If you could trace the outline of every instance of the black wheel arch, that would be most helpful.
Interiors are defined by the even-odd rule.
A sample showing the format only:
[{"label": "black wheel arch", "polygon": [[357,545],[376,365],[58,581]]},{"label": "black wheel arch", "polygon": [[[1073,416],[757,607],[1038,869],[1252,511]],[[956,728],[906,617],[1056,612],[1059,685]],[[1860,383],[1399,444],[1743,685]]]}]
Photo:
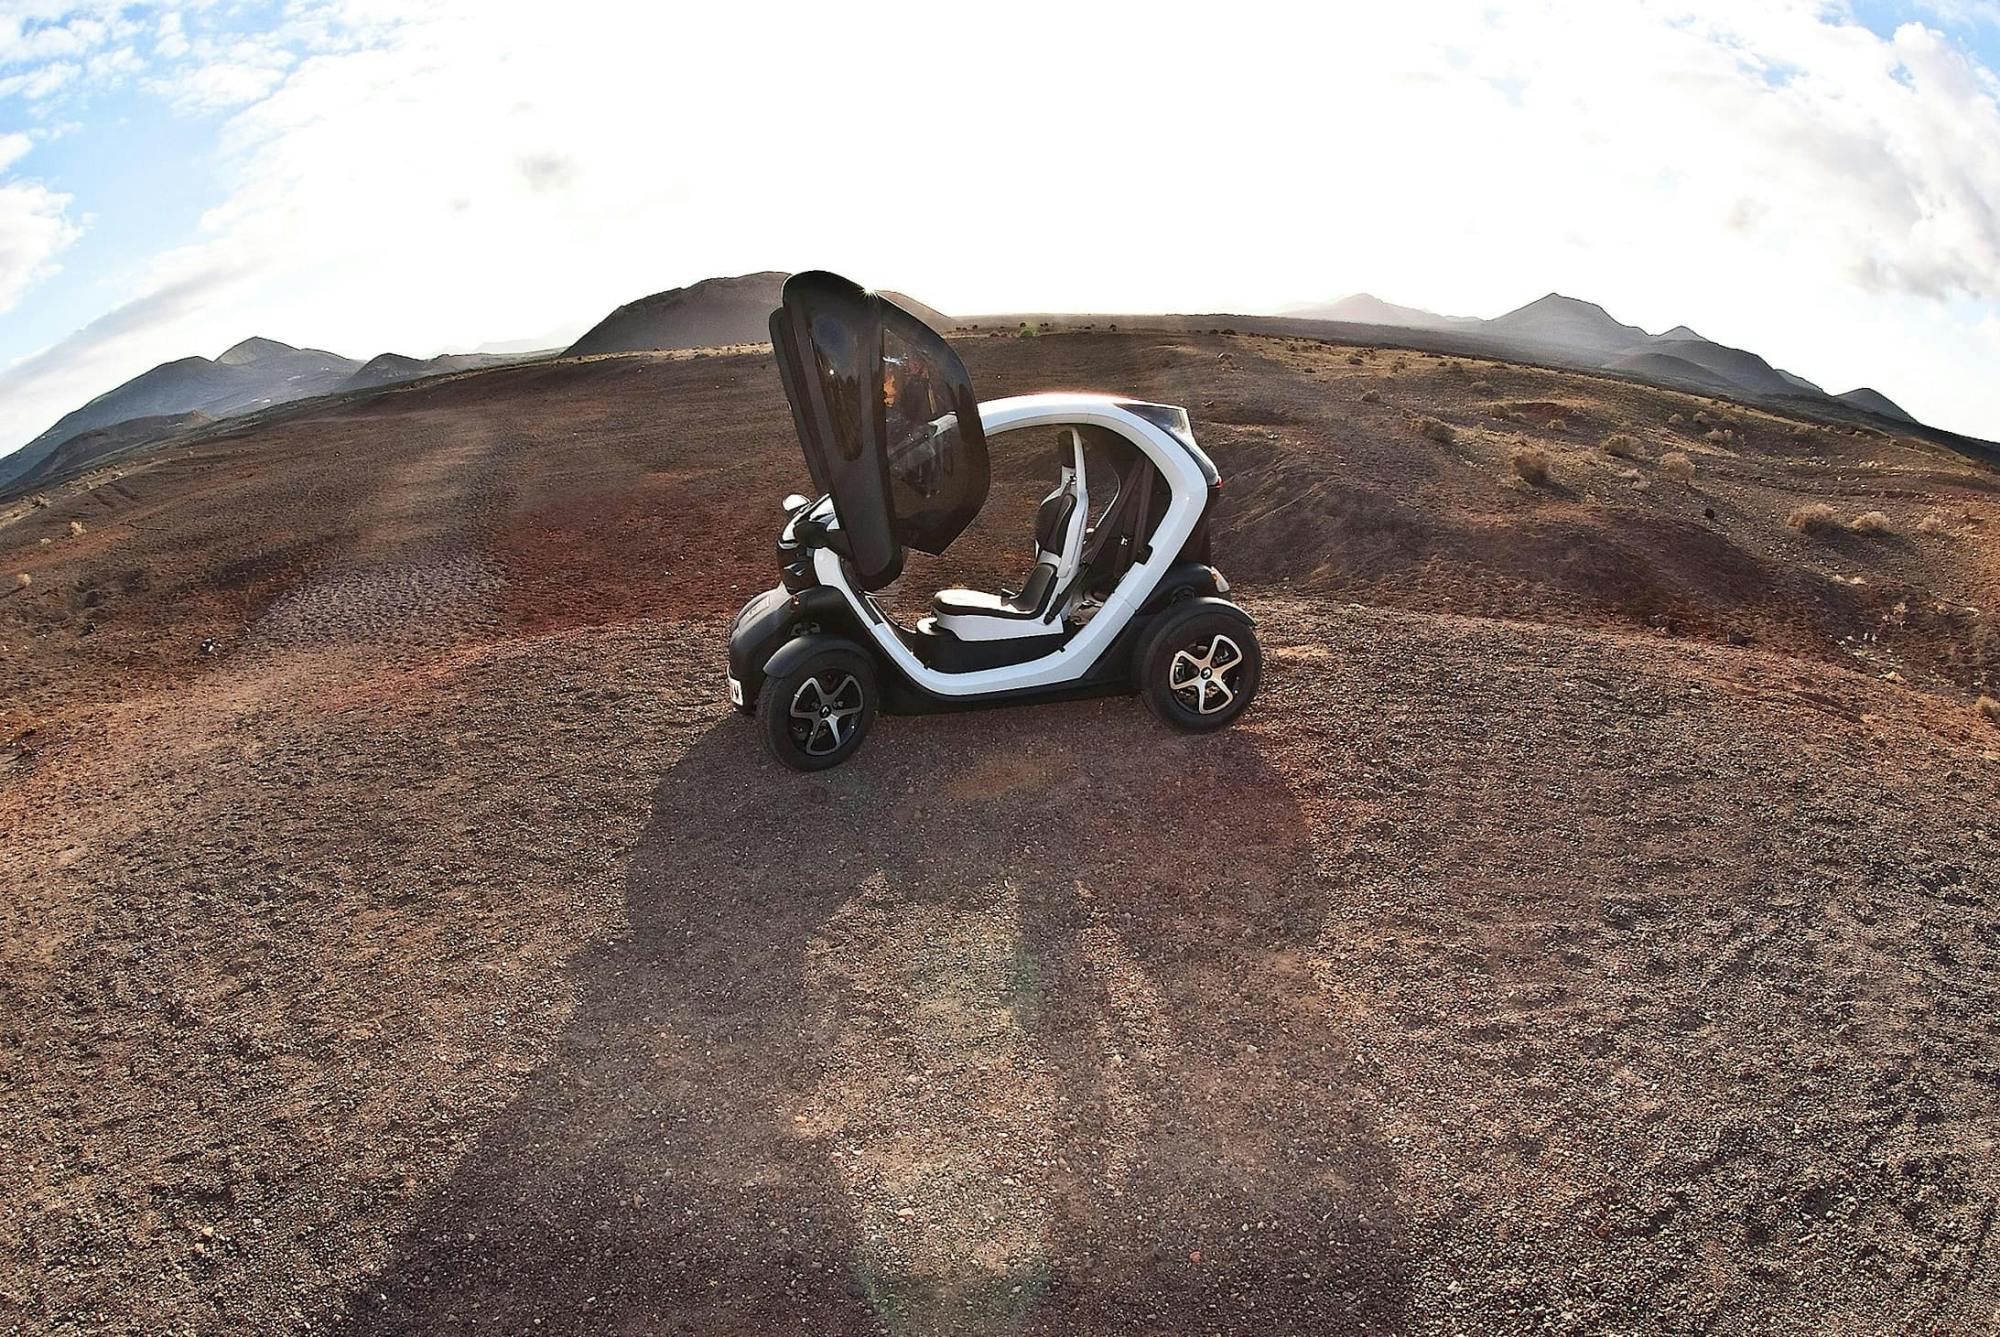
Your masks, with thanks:
[{"label": "black wheel arch", "polygon": [[1192,618],[1208,613],[1217,612],[1232,616],[1254,631],[1256,625],[1255,619],[1239,605],[1225,598],[1213,595],[1196,595],[1168,603],[1150,619],[1133,646],[1130,665],[1135,678],[1161,639]]},{"label": "black wheel arch", "polygon": [[862,656],[874,668],[879,682],[881,675],[880,658],[872,646],[856,637],[836,633],[822,632],[794,637],[784,642],[764,663],[761,675],[766,679],[784,675],[814,656],[828,650],[846,650]]},{"label": "black wheel arch", "polygon": [[843,596],[832,587],[815,587],[794,594],[781,586],[760,594],[747,603],[732,626],[729,648],[729,672],[742,687],[744,714],[753,712],[774,655],[795,641],[828,636],[850,640],[881,667],[862,626]]},{"label": "black wheel arch", "polygon": [[1192,598],[1224,598],[1230,586],[1213,566],[1197,562],[1182,562],[1170,567],[1163,574],[1139,610],[1141,614],[1157,613],[1173,604]]}]

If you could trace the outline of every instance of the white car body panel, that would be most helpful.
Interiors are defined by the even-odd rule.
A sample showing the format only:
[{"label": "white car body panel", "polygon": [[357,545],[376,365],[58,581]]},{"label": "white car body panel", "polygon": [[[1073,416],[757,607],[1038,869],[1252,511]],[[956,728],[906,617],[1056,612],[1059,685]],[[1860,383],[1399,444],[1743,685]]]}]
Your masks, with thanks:
[{"label": "white car body panel", "polygon": [[[1173,562],[1201,519],[1209,484],[1195,461],[1168,432],[1122,407],[1113,396],[1048,392],[981,403],[980,420],[988,438],[1018,428],[1088,423],[1114,431],[1140,449],[1170,483],[1171,500],[1154,533],[1146,560],[1130,566],[1097,613],[1065,646],[1046,656],[1015,665],[962,673],[939,672],[923,664],[908,648],[886,616],[848,581],[837,554],[822,546],[813,553],[814,572],[824,585],[841,591],[886,659],[914,684],[940,697],[966,698],[1038,688],[1055,688],[1081,679],[1132,618]],[[838,528],[830,502],[824,501],[810,513]]]}]

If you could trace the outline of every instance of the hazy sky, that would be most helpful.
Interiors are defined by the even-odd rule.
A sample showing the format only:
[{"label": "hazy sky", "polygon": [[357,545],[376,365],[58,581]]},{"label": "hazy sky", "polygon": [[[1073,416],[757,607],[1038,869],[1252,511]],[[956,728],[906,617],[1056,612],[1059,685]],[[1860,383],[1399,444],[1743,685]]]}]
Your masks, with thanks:
[{"label": "hazy sky", "polygon": [[154,3],[0,0],[0,451],[15,447],[85,400],[155,363],[263,335],[360,357],[566,340],[623,300],[718,273],[827,266],[957,313],[1018,309],[1269,311],[1361,290],[1450,313],[1492,315],[1558,289],[1656,331],[1683,321],[1837,390],[1870,383],[1935,424],[2000,438],[2000,0],[1329,4],[700,5],[390,0]]}]

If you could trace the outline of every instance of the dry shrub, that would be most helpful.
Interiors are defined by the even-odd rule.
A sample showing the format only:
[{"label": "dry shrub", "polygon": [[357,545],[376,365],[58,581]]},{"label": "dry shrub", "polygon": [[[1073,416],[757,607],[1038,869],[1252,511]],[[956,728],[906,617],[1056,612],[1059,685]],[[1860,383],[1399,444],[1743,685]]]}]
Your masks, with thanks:
[{"label": "dry shrub", "polygon": [[86,531],[84,524],[79,520],[72,519],[68,525],[68,531],[71,537],[81,537]]},{"label": "dry shrub", "polygon": [[1705,433],[1703,439],[1711,444],[1718,445],[1725,444],[1729,438],[1727,433],[1719,429],[1711,429]]},{"label": "dry shrub", "polygon": [[1978,698],[1975,708],[1977,712],[1988,720],[2000,725],[2000,700],[1990,696],[1983,695]]},{"label": "dry shrub", "polygon": [[1456,430],[1448,424],[1433,418],[1422,418],[1418,424],[1418,430],[1421,435],[1441,444],[1453,444],[1456,440]]},{"label": "dry shrub", "polygon": [[1398,357],[1393,360],[1391,366],[1393,371],[1400,372],[1407,370],[1408,366],[1407,358]]},{"label": "dry shrub", "polygon": [[1537,446],[1515,446],[1509,453],[1508,462],[1513,473],[1526,482],[1535,486],[1546,486],[1551,478],[1551,461],[1547,450]]},{"label": "dry shrub", "polygon": [[1921,518],[1916,527],[1918,533],[1929,534],[1946,532],[1949,527],[1949,520],[1941,512],[1931,511]]},{"label": "dry shrub", "polygon": [[1371,404],[1380,402],[1380,396],[1379,392],[1373,389],[1363,391],[1359,398],[1361,402]]},{"label": "dry shrub", "polygon": [[1692,486],[1695,478],[1695,467],[1692,459],[1687,453],[1680,451],[1672,451],[1663,455],[1658,462],[1659,473],[1665,478]]},{"label": "dry shrub", "polygon": [[1857,534],[1874,536],[1887,535],[1894,532],[1891,520],[1885,513],[1878,510],[1865,512],[1853,518],[1848,525],[1850,531]]},{"label": "dry shrub", "polygon": [[1617,458],[1630,459],[1637,459],[1641,457],[1640,447],[1637,439],[1626,433],[1615,432],[1606,436],[1601,443],[1601,449],[1607,454]]},{"label": "dry shrub", "polygon": [[1671,414],[1667,420],[1668,426],[1678,426],[1683,424],[1685,420],[1681,414],[1677,412]]},{"label": "dry shrub", "polygon": [[1693,424],[1697,427],[1707,427],[1711,424],[1712,420],[1706,412],[1698,409],[1692,416]]},{"label": "dry shrub", "polygon": [[32,499],[31,505],[36,509],[44,509],[50,506],[50,500],[45,494],[36,494]]},{"label": "dry shrub", "polygon": [[1840,520],[1834,509],[1825,503],[1810,503],[1799,507],[1792,511],[1786,522],[1791,529],[1802,534],[1811,535],[1830,533],[1840,528]]},{"label": "dry shrub", "polygon": [[1554,431],[1561,431],[1566,430],[1567,424],[1565,419],[1560,417],[1550,419],[1547,425],[1547,430]]},{"label": "dry shrub", "polygon": [[1348,364],[1354,366],[1360,366],[1364,365],[1364,359],[1358,354],[1352,354],[1347,359]]},{"label": "dry shrub", "polygon": [[24,590],[30,587],[34,581],[29,573],[18,573],[15,577],[16,588]]}]

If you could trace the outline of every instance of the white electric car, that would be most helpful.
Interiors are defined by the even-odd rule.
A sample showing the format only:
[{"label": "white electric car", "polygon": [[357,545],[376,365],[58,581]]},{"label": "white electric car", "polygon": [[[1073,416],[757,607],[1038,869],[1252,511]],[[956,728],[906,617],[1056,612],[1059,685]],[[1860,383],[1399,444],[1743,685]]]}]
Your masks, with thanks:
[{"label": "white electric car", "polygon": [[[1138,691],[1164,722],[1189,731],[1214,730],[1239,716],[1257,692],[1262,660],[1251,617],[1226,597],[1229,586],[1209,562],[1208,523],[1221,482],[1180,408],[1091,394],[1038,394],[978,403],[961,360],[939,335],[897,304],[828,272],[793,275],[770,322],[775,353],[817,498],[789,497],[777,553],[783,583],[749,601],[732,624],[728,688],[735,708],[759,718],[767,745],[780,762],[805,771],[837,765],[858,749],[878,712],[919,713]],[[1029,566],[1017,590],[943,589],[915,626],[898,625],[873,596],[900,575],[906,547],[941,554],[977,515],[989,492],[988,440],[1016,432],[1055,442],[1056,485],[1039,506]]]}]

